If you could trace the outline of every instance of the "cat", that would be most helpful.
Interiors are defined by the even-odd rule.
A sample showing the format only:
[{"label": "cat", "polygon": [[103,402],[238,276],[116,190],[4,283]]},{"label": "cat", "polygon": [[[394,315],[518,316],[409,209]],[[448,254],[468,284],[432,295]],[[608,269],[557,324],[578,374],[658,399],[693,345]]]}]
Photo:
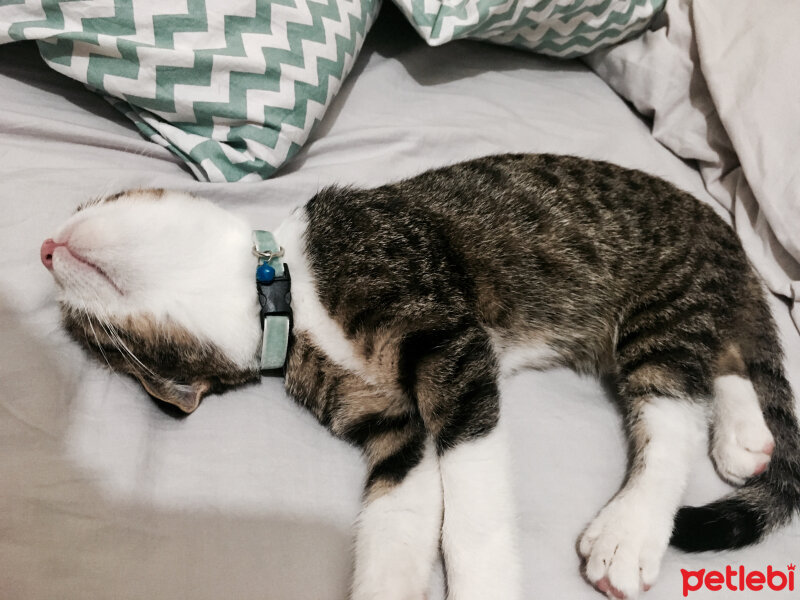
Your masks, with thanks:
[{"label": "cat", "polygon": [[[353,600],[424,599],[433,564],[441,547],[451,600],[513,600],[521,595],[505,432],[499,417],[498,378],[519,368],[564,365],[613,380],[630,441],[630,469],[623,486],[582,533],[578,546],[587,579],[610,598],[634,598],[654,583],[668,542],[690,552],[748,545],[790,518],[800,504],[800,440],[791,390],[783,372],[781,347],[762,287],[732,230],[708,207],[667,182],[642,172],[570,156],[520,154],[483,157],[374,189],[327,187],[294,212],[274,233],[291,273],[293,326],[284,373],[287,392],[335,435],[362,448],[369,469],[357,528]],[[213,204],[181,192],[141,189],[94,200],[83,206],[42,247],[42,260],[57,280],[64,327],[81,344],[116,371],[136,376],[151,395],[191,413],[203,396],[259,378],[262,340],[249,225]],[[721,477],[743,487],[704,507],[679,507],[693,453],[710,427],[710,454]]]}]

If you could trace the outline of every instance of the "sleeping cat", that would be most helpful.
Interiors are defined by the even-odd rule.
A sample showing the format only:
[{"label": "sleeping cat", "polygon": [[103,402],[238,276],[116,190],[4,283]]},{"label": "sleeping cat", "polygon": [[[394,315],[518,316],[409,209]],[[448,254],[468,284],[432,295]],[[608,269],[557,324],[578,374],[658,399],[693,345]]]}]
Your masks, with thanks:
[{"label": "sleeping cat", "polygon": [[[291,271],[293,326],[284,373],[287,391],[334,434],[362,448],[369,470],[356,539],[356,563],[352,594],[354,600],[424,599],[433,563],[441,545],[451,600],[511,600],[521,597],[506,443],[499,419],[498,377],[522,367],[562,365],[614,379],[630,440],[630,471],[622,488],[589,525],[578,542],[588,579],[611,598],[633,598],[654,583],[668,542],[690,551],[731,548],[751,543],[790,518],[800,504],[800,441],[791,391],[783,372],[780,346],[762,288],[731,229],[706,206],[666,182],[638,171],[567,156],[507,155],[477,159],[375,189],[327,188],[299,208],[274,234]],[[204,395],[259,378],[262,337],[250,227],[218,207],[180,192],[136,190],[96,200],[80,208],[42,248],[42,259],[58,281],[65,329],[115,370],[136,376],[151,395],[191,413]],[[703,508],[679,507],[694,450],[711,427],[711,455],[721,476],[743,488]]]}]

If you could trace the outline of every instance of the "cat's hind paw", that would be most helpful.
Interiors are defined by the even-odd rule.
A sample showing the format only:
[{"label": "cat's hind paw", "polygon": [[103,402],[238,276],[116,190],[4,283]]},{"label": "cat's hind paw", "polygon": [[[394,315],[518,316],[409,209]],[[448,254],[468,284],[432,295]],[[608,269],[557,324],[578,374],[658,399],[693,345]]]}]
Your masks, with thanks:
[{"label": "cat's hind paw", "polygon": [[712,459],[720,476],[732,484],[741,485],[749,478],[759,474],[767,469],[774,447],[774,439],[766,424],[754,390],[749,380],[735,376],[725,376],[717,379],[715,383],[715,409],[712,435],[711,454]]},{"label": "cat's hind paw", "polygon": [[[742,485],[749,478],[765,471],[768,467],[774,447],[774,442],[768,429],[757,431],[755,425],[747,422],[744,426],[752,430],[752,435],[741,437],[731,433],[715,436],[712,448],[712,457],[718,473],[725,480],[736,485]],[[754,440],[749,443],[741,441],[748,438]]]},{"label": "cat's hind paw", "polygon": [[651,587],[658,575],[661,561],[669,539],[669,527],[655,527],[646,510],[623,500],[615,500],[605,507],[584,532],[579,542],[579,551],[584,559],[585,575],[592,584],[609,598],[615,600],[632,600]]}]

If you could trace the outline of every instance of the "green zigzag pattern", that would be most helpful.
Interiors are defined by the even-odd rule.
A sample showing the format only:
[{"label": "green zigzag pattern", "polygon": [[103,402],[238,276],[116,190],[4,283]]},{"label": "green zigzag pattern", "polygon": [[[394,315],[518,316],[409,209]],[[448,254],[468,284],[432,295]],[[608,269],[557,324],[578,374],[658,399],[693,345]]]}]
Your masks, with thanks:
[{"label": "green zigzag pattern", "polygon": [[[511,3],[507,9],[493,14],[493,10],[506,4],[505,0],[465,0],[455,3],[435,3],[436,12],[425,12],[426,0],[395,0],[425,39],[435,45],[459,38],[477,38],[515,46],[560,58],[574,58],[633,36],[645,28],[655,14],[663,8],[666,0],[577,0],[567,3],[557,3],[553,0],[543,0],[523,9],[515,20],[516,3]],[[572,21],[578,21],[569,32],[562,35],[555,26],[567,25]],[[444,36],[442,32],[454,24],[451,35]],[[532,41],[533,33],[544,34]],[[470,8],[476,12],[471,17]]]},{"label": "green zigzag pattern", "polygon": [[[215,181],[235,181],[247,176],[268,177],[297,152],[317,120],[307,127],[309,101],[325,105],[332,95],[329,89],[330,76],[342,82],[379,8],[381,0],[361,0],[355,15],[340,9],[339,0],[239,0],[231,5],[254,4],[255,17],[236,16],[233,11],[224,18],[225,48],[194,50],[192,67],[181,67],[166,64],[155,66],[155,97],[127,93],[114,97],[106,87],[105,78],[109,75],[135,80],[140,76],[139,48],[175,49],[175,34],[181,32],[207,32],[209,24],[205,0],[187,0],[187,13],[153,16],[154,43],[147,43],[138,38],[132,0],[115,0],[113,17],[82,18],[80,31],[66,31],[62,7],[73,0],[42,2],[44,18],[29,18],[34,11],[20,10],[20,19],[8,28],[8,37],[13,40],[31,39],[44,28],[53,32],[39,42],[40,52],[46,61],[59,71],[75,77],[106,96],[113,105],[131,119],[145,136],[170,149],[190,166],[198,177]],[[231,72],[227,101],[192,103],[193,121],[166,121],[165,117],[176,112],[176,85],[211,86],[215,57],[240,57],[245,55],[243,34],[272,34],[272,10],[274,6],[305,7],[311,24],[287,21],[286,28],[289,48],[263,47],[267,72]],[[251,90],[276,91],[280,89],[284,66],[303,67],[310,57],[304,55],[303,42],[326,43],[326,24],[340,23],[342,18],[348,19],[348,36],[335,35],[333,47],[325,47],[325,54],[316,56],[316,83],[293,80],[295,104],[289,108],[265,106],[262,123],[247,123],[247,92]],[[287,151],[269,162],[249,155],[249,159],[231,160],[221,145],[245,155],[254,142],[268,151],[277,147],[283,126],[296,127],[302,131],[298,141],[292,141]],[[115,36],[113,47],[101,50],[113,55],[91,53],[84,77],[79,77],[71,68],[76,41],[97,45],[101,34]],[[215,138],[215,122],[232,123],[222,140]],[[178,135],[169,125],[181,131],[205,139],[186,144],[187,136]]]}]

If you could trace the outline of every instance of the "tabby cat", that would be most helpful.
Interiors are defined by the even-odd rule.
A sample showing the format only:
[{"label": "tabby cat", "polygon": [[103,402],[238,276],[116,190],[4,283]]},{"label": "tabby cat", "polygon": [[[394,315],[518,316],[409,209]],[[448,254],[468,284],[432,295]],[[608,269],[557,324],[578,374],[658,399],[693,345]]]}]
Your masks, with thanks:
[{"label": "tabby cat", "polygon": [[[442,547],[451,600],[512,600],[521,596],[506,443],[499,419],[498,377],[519,368],[561,365],[613,379],[630,440],[630,471],[622,488],[589,525],[578,542],[588,580],[611,598],[634,598],[654,582],[668,542],[688,551],[733,548],[752,543],[790,518],[800,504],[800,437],[777,335],[761,285],[732,230],[706,206],[661,179],[606,163],[556,155],[503,155],[476,159],[375,189],[327,188],[296,210],[275,233],[291,271],[294,326],[285,369],[286,390],[335,435],[361,447],[369,468],[356,538],[356,563],[352,593],[353,600],[424,599],[433,563]],[[80,208],[42,248],[42,259],[59,284],[64,326],[76,339],[114,369],[137,377],[151,395],[191,413],[204,395],[259,378],[261,335],[250,227],[222,209],[184,193],[142,189],[99,199]],[[693,453],[709,427],[711,455],[722,478],[743,487],[706,507],[680,507]]]}]

